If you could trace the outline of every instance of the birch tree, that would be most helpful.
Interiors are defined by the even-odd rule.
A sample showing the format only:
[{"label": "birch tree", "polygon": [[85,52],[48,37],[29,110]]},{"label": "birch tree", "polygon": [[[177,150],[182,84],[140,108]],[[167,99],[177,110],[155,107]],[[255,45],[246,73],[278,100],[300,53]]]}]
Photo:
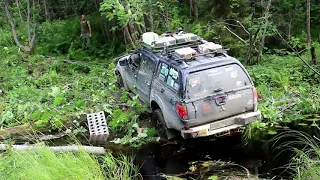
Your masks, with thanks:
[{"label": "birch tree", "polygon": [[[14,21],[14,19],[10,11],[10,5],[8,0],[4,0],[4,7],[5,11],[9,24],[10,24],[13,38],[16,44],[24,53],[28,54],[32,54],[34,50],[36,41],[36,35],[37,23],[35,19],[35,3],[33,0],[32,7],[33,5],[32,12],[31,11],[31,5],[30,0],[27,0],[27,13],[26,15],[27,21],[26,27],[27,25],[27,35],[28,39],[27,44],[23,44],[19,39],[17,32],[16,25]],[[31,13],[33,17],[31,18]],[[32,31],[31,29],[32,27]]]},{"label": "birch tree", "polygon": [[317,60],[315,50],[315,48],[313,47],[311,35],[310,24],[310,0],[307,0],[307,17],[306,22],[307,22],[306,26],[307,32],[307,43],[309,49],[310,47],[311,58],[312,56],[312,62],[313,64],[317,64]]}]

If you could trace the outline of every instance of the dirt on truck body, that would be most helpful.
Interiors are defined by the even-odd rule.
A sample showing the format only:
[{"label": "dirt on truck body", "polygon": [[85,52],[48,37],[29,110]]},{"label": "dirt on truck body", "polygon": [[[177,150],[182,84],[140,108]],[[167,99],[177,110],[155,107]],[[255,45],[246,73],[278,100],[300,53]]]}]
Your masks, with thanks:
[{"label": "dirt on truck body", "polygon": [[160,134],[166,138],[174,138],[175,132],[179,132],[183,138],[193,138],[213,135],[240,128],[261,117],[261,113],[258,109],[257,94],[254,84],[249,74],[241,63],[236,59],[228,55],[220,45],[206,41],[194,34],[188,33],[170,33],[159,36],[155,33],[150,32],[143,34],[143,39],[144,47],[132,53],[120,57],[116,69],[116,73],[121,83],[126,89],[139,96],[142,101],[149,104],[153,112],[152,118],[160,127]]}]

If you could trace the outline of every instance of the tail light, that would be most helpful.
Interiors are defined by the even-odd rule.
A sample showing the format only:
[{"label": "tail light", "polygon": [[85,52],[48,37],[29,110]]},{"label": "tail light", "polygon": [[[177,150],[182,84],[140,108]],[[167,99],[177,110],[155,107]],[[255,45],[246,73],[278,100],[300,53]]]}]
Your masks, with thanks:
[{"label": "tail light", "polygon": [[258,98],[258,94],[256,88],[254,86],[253,90],[254,102],[257,102]]},{"label": "tail light", "polygon": [[188,119],[188,114],[187,109],[185,105],[177,104],[176,107],[176,111],[180,118],[186,120]]},{"label": "tail light", "polygon": [[253,89],[253,94],[254,102],[253,106],[254,104],[254,111],[257,111],[258,107],[258,102],[257,104],[258,100],[258,93],[255,87]]}]

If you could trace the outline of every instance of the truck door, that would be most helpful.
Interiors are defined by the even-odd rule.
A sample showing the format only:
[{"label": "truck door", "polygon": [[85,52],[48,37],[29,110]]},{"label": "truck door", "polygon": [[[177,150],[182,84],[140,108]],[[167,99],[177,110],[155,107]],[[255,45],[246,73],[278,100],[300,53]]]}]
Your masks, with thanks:
[{"label": "truck door", "polygon": [[128,59],[128,66],[126,66],[125,71],[126,71],[125,74],[126,77],[123,79],[125,79],[129,89],[136,94],[137,92],[137,78],[139,67],[140,66],[132,61],[131,56]]},{"label": "truck door", "polygon": [[142,101],[147,102],[149,101],[150,97],[150,92],[155,69],[156,65],[156,62],[152,60],[153,59],[143,53],[141,55],[141,61],[137,77],[137,87],[139,95]]}]

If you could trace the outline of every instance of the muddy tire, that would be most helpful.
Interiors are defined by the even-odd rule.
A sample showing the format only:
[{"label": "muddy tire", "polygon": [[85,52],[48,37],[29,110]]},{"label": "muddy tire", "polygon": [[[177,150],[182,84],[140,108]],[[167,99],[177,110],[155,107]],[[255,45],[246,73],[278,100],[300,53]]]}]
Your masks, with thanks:
[{"label": "muddy tire", "polygon": [[168,138],[168,133],[167,135],[168,129],[165,123],[164,117],[161,110],[159,109],[157,109],[153,111],[152,117],[152,121],[156,123],[157,131],[158,129],[160,138],[165,139],[167,140]]}]

